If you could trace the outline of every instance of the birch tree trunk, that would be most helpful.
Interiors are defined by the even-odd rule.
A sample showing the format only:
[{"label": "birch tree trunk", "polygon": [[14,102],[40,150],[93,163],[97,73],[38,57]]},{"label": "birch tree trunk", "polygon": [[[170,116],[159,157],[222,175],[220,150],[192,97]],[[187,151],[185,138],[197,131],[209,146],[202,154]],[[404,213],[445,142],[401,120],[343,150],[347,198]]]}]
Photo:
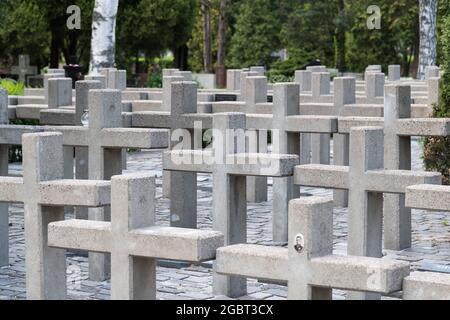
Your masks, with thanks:
[{"label": "birch tree trunk", "polygon": [[423,80],[425,77],[425,70],[427,66],[431,66],[436,64],[437,54],[437,16],[438,0],[419,0],[420,6],[420,39],[419,62],[417,78]]},{"label": "birch tree trunk", "polygon": [[100,69],[103,68],[113,67],[115,62],[115,46],[116,38],[115,36],[116,22],[119,0],[96,0],[93,13],[91,49],[90,74],[98,74]]}]

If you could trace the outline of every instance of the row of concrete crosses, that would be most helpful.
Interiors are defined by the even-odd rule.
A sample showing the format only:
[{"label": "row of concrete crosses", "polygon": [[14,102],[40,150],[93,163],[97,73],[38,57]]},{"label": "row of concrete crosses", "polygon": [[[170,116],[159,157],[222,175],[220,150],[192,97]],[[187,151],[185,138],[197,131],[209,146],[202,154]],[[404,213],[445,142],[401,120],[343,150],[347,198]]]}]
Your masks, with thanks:
[{"label": "row of concrete crosses", "polygon": [[[180,97],[185,100],[186,93],[184,93],[185,91],[189,92],[189,90],[191,95],[187,94],[188,97],[192,97],[194,95],[194,91],[189,89],[189,84],[192,88],[193,84],[191,83],[192,84],[185,83],[184,85],[182,84],[174,84],[174,88],[178,85],[180,89],[178,91],[174,90],[174,95],[175,99],[180,99]],[[290,120],[291,121],[291,125],[293,128],[297,127],[293,121],[304,121],[304,123],[309,122],[314,119],[313,118],[303,117],[299,117],[298,116],[296,120],[293,116]],[[260,122],[266,123],[266,126],[263,125],[264,129],[269,129],[270,125],[267,126],[267,119],[255,116],[253,120],[253,122],[257,123]],[[258,168],[252,168],[254,169],[250,169],[250,173],[246,173],[242,172],[239,174],[245,174],[249,175],[256,174],[251,172],[254,172],[258,170]],[[187,104],[182,102],[180,103],[172,103],[172,106],[175,105],[179,107],[181,106],[185,106]],[[326,120],[327,125],[329,125],[329,123],[334,119],[320,119],[320,117],[319,116],[318,120]],[[195,106],[197,102],[189,103],[187,105],[191,106]],[[293,97],[298,96],[294,89],[290,89],[295,91],[293,91]],[[58,128],[58,130],[63,130],[64,132],[64,128]],[[296,109],[294,108],[290,107],[291,111]],[[286,90],[290,91],[289,90],[284,88],[280,91]],[[258,128],[258,124],[253,126]],[[288,157],[288,160],[291,161],[293,160]],[[247,116],[247,119],[248,117],[251,121],[251,117]],[[72,129],[68,129],[69,133]],[[330,131],[334,132],[337,130],[332,130]],[[197,101],[193,99],[192,99],[191,101]],[[239,117],[240,116],[236,115],[235,116],[239,118]],[[319,132],[315,130],[314,130],[313,132]],[[296,132],[295,128],[293,131],[294,132]],[[297,105],[298,107],[298,104],[294,104],[292,105]],[[208,117],[209,120],[212,117]],[[288,123],[290,122],[288,121],[284,121]],[[243,126],[244,129],[247,126]],[[289,132],[289,129],[285,130]],[[275,160],[272,157],[271,160]],[[185,127],[190,127],[188,126],[182,126]],[[120,97],[118,101],[120,102]],[[279,173],[276,173],[275,176]],[[181,96],[180,92],[182,92]],[[170,126],[171,128],[174,126]],[[159,147],[163,147],[162,145]],[[205,169],[208,170],[209,172],[209,169]],[[285,104],[287,104],[286,101]],[[206,119],[206,117],[203,118]],[[232,169],[231,172],[233,172]],[[261,128],[261,123],[260,126]],[[288,175],[290,174],[285,174]]]}]

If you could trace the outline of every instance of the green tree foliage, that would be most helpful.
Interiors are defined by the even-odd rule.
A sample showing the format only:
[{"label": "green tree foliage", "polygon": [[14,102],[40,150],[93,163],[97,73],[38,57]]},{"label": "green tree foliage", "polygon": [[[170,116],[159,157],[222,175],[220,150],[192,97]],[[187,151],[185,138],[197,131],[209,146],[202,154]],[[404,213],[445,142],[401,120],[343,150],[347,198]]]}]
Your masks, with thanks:
[{"label": "green tree foliage", "polygon": [[[349,31],[349,38],[347,44],[347,52],[348,68],[353,71],[361,72],[370,64],[382,64],[385,69],[390,64],[398,64],[402,65],[404,74],[408,76],[411,65],[418,54],[418,40],[419,24],[418,1],[412,0],[400,0],[396,1],[382,0],[371,1],[363,0],[351,2],[353,25]],[[368,30],[367,25],[367,21],[368,15],[366,11],[369,5],[376,5],[380,7],[382,15],[381,20],[381,29]]]},{"label": "green tree foliage", "polygon": [[195,21],[198,5],[198,1],[194,0],[129,0],[120,2],[117,20],[117,58],[119,65],[125,66],[129,61],[130,57],[137,57],[140,53],[145,54],[148,58],[158,56],[168,49],[174,49],[186,43],[190,38]]},{"label": "green tree foliage", "polygon": [[273,56],[274,52],[282,49],[282,44],[280,35],[282,23],[286,18],[286,9],[292,1],[288,0],[243,0],[241,4],[237,6],[238,12],[236,19],[235,31],[232,37],[228,59],[230,67],[246,67],[254,65],[262,65],[268,67],[276,60]]},{"label": "green tree foliage", "polygon": [[48,38],[49,36],[47,31],[45,17],[39,9],[39,7],[34,3],[26,1],[19,1],[5,0],[0,7],[0,56],[4,57],[11,56],[15,57],[23,53],[28,53],[33,57],[32,62],[38,64],[43,65],[47,63],[48,57]]},{"label": "green tree foliage", "polygon": [[[95,0],[2,0],[0,10],[0,56],[16,57],[20,54],[27,53],[32,57],[32,63],[41,67],[48,66],[51,61],[67,61],[70,56],[77,56],[79,62],[87,68],[89,63],[92,14]],[[188,41],[191,36],[198,5],[197,0],[129,0],[120,1],[117,26],[117,48],[118,66],[124,68],[128,66],[130,58],[134,58],[140,54],[144,54],[149,58],[157,56],[166,50],[176,48]],[[68,15],[65,10],[71,5],[78,5],[81,10],[81,18],[82,26],[81,30],[68,30],[66,26]]]},{"label": "green tree foliage", "polygon": [[[203,37],[203,15],[199,9],[196,17],[194,26],[191,38],[188,43],[189,51],[189,63],[190,69],[194,72],[203,72],[203,52],[204,48]],[[217,55],[218,45],[217,41],[218,25],[219,9],[217,0],[212,1],[213,5],[211,9],[211,30],[212,35],[211,40],[212,47],[213,65],[217,59]]]},{"label": "green tree foliage", "polygon": [[[385,66],[392,64],[401,64],[408,74],[418,43],[418,3],[414,0],[401,0],[397,1],[383,0],[372,1],[362,0],[332,0],[322,1],[306,0],[295,3],[282,29],[283,42],[289,51],[289,60],[276,66],[282,74],[286,75],[314,60],[318,59],[325,65],[338,68],[342,71],[350,70],[357,72],[362,72],[368,64],[381,64]],[[371,5],[376,5],[380,7],[382,15],[381,30],[369,30],[367,26],[367,20],[369,16],[366,9]]]},{"label": "green tree foliage", "polygon": [[336,15],[338,11],[337,1],[319,1],[310,0],[298,2],[295,6],[282,29],[283,42],[289,51],[290,60],[287,64],[292,66],[298,68],[314,60],[319,59],[324,65],[331,66],[335,66],[335,42],[337,26],[339,22],[344,20],[344,16]]},{"label": "green tree foliage", "polygon": [[[442,22],[442,32],[441,37],[442,41],[441,52],[441,68],[444,73],[441,82],[441,95],[439,103],[434,108],[434,117],[441,117],[450,118],[450,14],[447,13]],[[433,137],[425,139],[424,156],[424,163],[427,170],[441,172],[444,177],[444,183],[450,184],[450,137]]]},{"label": "green tree foliage", "polygon": [[[92,0],[2,0],[0,26],[0,55],[14,57],[24,53],[30,54],[33,63],[42,67],[48,65],[51,60],[59,62],[63,56],[66,61],[72,56],[76,56],[86,67],[89,60],[91,24],[92,12],[94,1]],[[68,30],[66,26],[68,15],[66,11],[69,6],[75,4],[81,8],[81,19],[82,25],[81,30]]]}]

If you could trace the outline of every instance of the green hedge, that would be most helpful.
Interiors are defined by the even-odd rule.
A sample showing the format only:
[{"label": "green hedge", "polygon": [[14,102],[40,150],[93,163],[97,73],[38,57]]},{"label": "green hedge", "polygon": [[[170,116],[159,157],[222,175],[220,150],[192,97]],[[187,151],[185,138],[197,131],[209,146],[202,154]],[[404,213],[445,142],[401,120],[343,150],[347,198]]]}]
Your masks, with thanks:
[{"label": "green hedge", "polygon": [[[424,146],[424,163],[427,170],[432,171],[436,171],[442,173],[444,177],[444,184],[450,184],[450,137],[430,137],[425,139]],[[444,20],[442,32],[442,46],[441,69],[444,73],[441,83],[441,87],[440,90],[441,94],[439,103],[434,106],[433,116],[439,118],[450,118],[450,16],[447,16]]]}]

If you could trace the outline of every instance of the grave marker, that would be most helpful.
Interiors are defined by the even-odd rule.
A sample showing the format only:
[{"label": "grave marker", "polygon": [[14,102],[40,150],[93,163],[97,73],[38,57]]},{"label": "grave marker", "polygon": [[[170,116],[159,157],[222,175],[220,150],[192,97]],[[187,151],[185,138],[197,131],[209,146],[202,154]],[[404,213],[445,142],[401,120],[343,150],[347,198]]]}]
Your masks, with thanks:
[{"label": "grave marker", "polygon": [[[225,244],[227,245],[246,242],[246,219],[247,215],[246,182],[246,176],[260,176],[285,177],[291,175],[293,166],[298,162],[298,157],[286,155],[268,154],[252,154],[240,153],[245,151],[245,137],[246,119],[245,114],[236,113],[214,114],[213,149],[208,151],[190,150],[179,150],[164,153],[164,169],[171,171],[213,173],[213,229],[222,232],[225,237]],[[235,297],[245,294],[246,283],[245,279],[214,275],[214,293]]]},{"label": "grave marker", "polygon": [[288,298],[292,300],[327,300],[332,299],[332,289],[355,290],[375,293],[388,294],[402,290],[402,279],[409,274],[409,263],[386,259],[362,257],[333,255],[333,202],[330,198],[309,197],[303,199],[291,200],[289,208],[289,248],[269,247],[253,245],[239,245],[229,246],[218,249],[215,270],[218,274],[236,275],[265,280],[288,281]]},{"label": "grave marker", "polygon": [[37,75],[38,71],[36,66],[31,66],[30,63],[30,56],[28,55],[19,55],[19,61],[18,66],[13,66],[11,69],[11,73],[15,75],[18,75],[18,80],[23,83],[26,84],[27,78],[27,76],[32,76]]},{"label": "grave marker", "polygon": [[[376,126],[380,125],[384,126],[385,145],[384,158],[386,169],[395,170],[411,170],[411,136],[447,136],[450,132],[450,119],[411,118],[411,90],[410,86],[401,84],[391,84],[386,86],[385,93],[385,118],[379,118],[349,117],[340,119],[340,130],[342,133],[349,132],[352,126]],[[385,248],[392,250],[401,250],[411,247],[411,213],[409,209],[405,208],[403,195],[387,194],[384,198],[384,212],[389,212],[390,214],[384,216],[385,236]]]},{"label": "grave marker", "polygon": [[22,178],[0,177],[0,202],[23,202],[25,206],[25,249],[27,299],[56,299],[60,297],[66,288],[65,267],[65,254],[60,250],[51,249],[47,245],[47,226],[50,222],[64,219],[64,206],[85,206],[92,207],[108,205],[110,201],[109,188],[109,182],[89,181],[63,180],[63,136],[59,133],[41,133],[37,134],[24,134],[23,139],[24,173]]},{"label": "grave marker", "polygon": [[[408,300],[450,300],[450,275],[446,273],[428,272],[414,272],[404,280],[403,289],[403,299]],[[438,211],[450,211],[450,186],[421,185],[417,185],[407,188],[406,197],[406,206],[410,208]],[[446,271],[443,267],[441,271]]]},{"label": "grave marker", "polygon": [[[382,257],[383,193],[404,194],[408,186],[424,183],[441,184],[441,175],[437,173],[425,172],[415,172],[400,170],[384,170],[383,156],[384,152],[384,134],[382,128],[376,127],[360,127],[351,129],[350,140],[350,167],[317,165],[305,165],[296,167],[294,178],[296,184],[303,186],[309,186],[349,190],[348,245],[348,254],[358,256]],[[353,293],[350,295],[355,299],[373,298],[369,295]],[[386,215],[391,214],[386,211]]]},{"label": "grave marker", "polygon": [[156,300],[156,259],[178,260],[198,263],[214,259],[216,249],[223,245],[223,236],[218,232],[161,227],[155,226],[155,185],[154,178],[143,174],[137,174],[126,176],[116,176],[112,178],[111,187],[111,222],[106,222],[75,220],[51,223],[48,231],[49,247],[111,253],[112,259],[111,298],[115,300]]}]

